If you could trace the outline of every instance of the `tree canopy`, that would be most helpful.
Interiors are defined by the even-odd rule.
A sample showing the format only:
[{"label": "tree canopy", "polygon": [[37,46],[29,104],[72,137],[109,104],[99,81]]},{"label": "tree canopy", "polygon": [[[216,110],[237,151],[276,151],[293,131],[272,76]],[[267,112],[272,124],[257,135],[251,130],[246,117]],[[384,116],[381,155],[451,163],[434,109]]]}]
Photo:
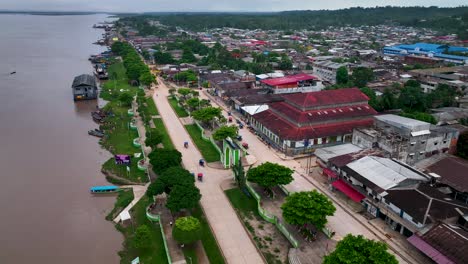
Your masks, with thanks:
[{"label": "tree canopy", "polygon": [[145,145],[151,147],[153,150],[158,144],[162,143],[163,137],[163,135],[159,130],[155,129],[148,129],[146,132],[146,136]]},{"label": "tree canopy", "polygon": [[133,96],[129,93],[125,92],[119,95],[119,101],[121,102],[122,106],[129,107],[131,106],[133,100]]},{"label": "tree canopy", "polygon": [[182,244],[191,244],[201,239],[201,223],[197,218],[190,216],[186,217],[181,217],[176,220],[174,227],[172,231],[173,238],[178,242]]},{"label": "tree canopy", "polygon": [[354,69],[351,75],[351,80],[354,84],[355,85],[360,88],[365,87],[368,82],[373,80],[374,78],[374,74],[372,69],[371,68],[363,67],[358,67]]},{"label": "tree canopy", "polygon": [[342,66],[337,69],[336,78],[336,83],[339,84],[344,84],[348,83],[349,79],[348,71],[346,67],[347,66]]},{"label": "tree canopy", "polygon": [[223,140],[229,137],[233,139],[238,135],[238,127],[234,125],[230,126],[222,126],[215,131],[212,136],[214,140]]},{"label": "tree canopy", "polygon": [[193,118],[199,121],[207,123],[215,119],[213,118],[217,118],[221,117],[221,109],[217,107],[205,107],[207,108],[200,109],[193,112],[192,113]]},{"label": "tree canopy", "polygon": [[286,197],[286,201],[281,207],[283,216],[286,222],[290,224],[297,225],[312,224],[319,229],[323,228],[327,222],[327,216],[331,216],[335,214],[336,209],[332,202],[324,195],[315,190],[308,192],[297,192]]},{"label": "tree canopy", "polygon": [[328,255],[324,257],[323,264],[359,264],[363,263],[370,264],[397,264],[398,262],[394,255],[390,254],[387,250],[387,245],[382,242],[367,239],[361,235],[356,236],[349,234],[342,239],[342,240],[338,242],[334,251]]},{"label": "tree canopy", "polygon": [[292,175],[294,171],[287,167],[274,163],[266,162],[256,167],[249,169],[247,173],[247,180],[258,184],[263,187],[269,189],[276,186],[289,184],[293,179]]},{"label": "tree canopy", "polygon": [[172,188],[171,192],[167,201],[166,207],[173,212],[177,212],[186,209],[191,209],[195,207],[201,199],[201,195],[199,189],[193,184],[191,185],[177,185]]},{"label": "tree canopy", "polygon": [[133,246],[137,249],[143,249],[147,248],[152,245],[151,244],[152,237],[150,228],[146,225],[145,224],[138,226],[136,230],[132,242],[133,240]]},{"label": "tree canopy", "polygon": [[179,166],[174,166],[176,167],[171,167],[167,169],[158,176],[154,182],[152,182],[148,188],[147,193],[148,196],[151,197],[155,195],[162,194],[164,191],[166,194],[170,194],[173,187],[179,185],[194,185],[194,177],[190,172]]},{"label": "tree canopy", "polygon": [[180,164],[182,160],[182,155],[179,151],[170,149],[161,149],[157,148],[154,150],[148,155],[151,164],[154,171],[159,174],[163,172],[165,169],[176,166],[180,166]]}]

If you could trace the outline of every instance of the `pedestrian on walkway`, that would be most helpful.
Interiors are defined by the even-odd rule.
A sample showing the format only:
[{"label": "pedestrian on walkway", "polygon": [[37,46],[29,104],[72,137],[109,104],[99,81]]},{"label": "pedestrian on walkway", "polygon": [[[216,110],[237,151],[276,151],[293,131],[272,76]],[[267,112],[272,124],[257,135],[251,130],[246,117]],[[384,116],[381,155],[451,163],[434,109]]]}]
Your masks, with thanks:
[{"label": "pedestrian on walkway", "polygon": [[170,223],[171,228],[173,224],[171,220]]}]

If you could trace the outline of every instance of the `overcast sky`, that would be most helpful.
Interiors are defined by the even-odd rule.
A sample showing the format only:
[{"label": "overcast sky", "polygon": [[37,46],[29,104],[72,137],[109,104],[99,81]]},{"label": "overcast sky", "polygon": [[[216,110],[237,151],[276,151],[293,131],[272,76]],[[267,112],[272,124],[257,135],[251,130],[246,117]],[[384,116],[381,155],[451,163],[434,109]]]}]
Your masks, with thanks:
[{"label": "overcast sky", "polygon": [[125,12],[177,11],[271,11],[294,10],[301,10],[308,9],[312,10],[323,9],[338,9],[357,6],[372,7],[377,5],[414,6],[436,6],[453,7],[463,5],[467,5],[467,0],[0,0],[0,10],[17,10],[40,11],[102,11]]}]

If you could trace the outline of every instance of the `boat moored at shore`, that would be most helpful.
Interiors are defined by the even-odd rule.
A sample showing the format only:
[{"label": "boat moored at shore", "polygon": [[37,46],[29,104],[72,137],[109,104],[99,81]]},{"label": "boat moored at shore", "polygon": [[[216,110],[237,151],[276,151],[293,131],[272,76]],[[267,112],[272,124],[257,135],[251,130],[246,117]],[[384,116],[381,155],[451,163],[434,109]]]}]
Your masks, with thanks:
[{"label": "boat moored at shore", "polygon": [[90,192],[93,194],[99,194],[114,193],[119,191],[121,189],[117,186],[110,185],[106,186],[94,186],[90,188]]}]

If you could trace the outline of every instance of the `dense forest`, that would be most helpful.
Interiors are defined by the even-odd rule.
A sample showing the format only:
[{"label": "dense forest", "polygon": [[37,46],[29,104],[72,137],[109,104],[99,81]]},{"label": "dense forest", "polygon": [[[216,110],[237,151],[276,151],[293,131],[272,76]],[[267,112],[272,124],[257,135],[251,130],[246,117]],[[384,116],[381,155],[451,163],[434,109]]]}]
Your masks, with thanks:
[{"label": "dense forest", "polygon": [[172,27],[180,26],[185,29],[198,31],[211,28],[230,27],[245,29],[262,29],[291,30],[312,29],[316,30],[325,28],[331,26],[355,26],[389,24],[431,28],[439,31],[443,33],[458,33],[462,39],[468,39],[468,7],[447,8],[429,7],[389,7],[365,8],[358,7],[338,10],[296,11],[289,11],[274,13],[146,13],[141,16],[126,17],[124,20],[138,20],[142,18],[152,18],[159,21],[163,24]]}]

